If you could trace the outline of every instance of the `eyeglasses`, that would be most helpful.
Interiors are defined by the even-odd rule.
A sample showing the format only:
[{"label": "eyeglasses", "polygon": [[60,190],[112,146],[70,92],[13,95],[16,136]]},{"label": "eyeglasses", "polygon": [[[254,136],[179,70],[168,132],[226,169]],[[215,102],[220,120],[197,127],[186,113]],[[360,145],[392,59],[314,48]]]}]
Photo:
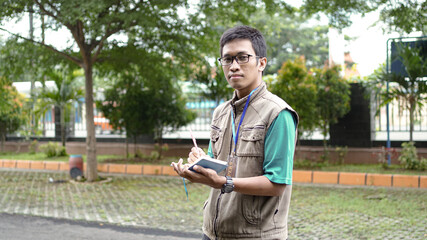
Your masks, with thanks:
[{"label": "eyeglasses", "polygon": [[240,65],[248,63],[251,56],[252,57],[259,58],[259,56],[255,56],[250,54],[239,54],[241,55],[232,56],[228,56],[220,58],[218,58],[218,61],[222,64],[220,65],[225,66],[232,65],[234,58],[239,65]]}]

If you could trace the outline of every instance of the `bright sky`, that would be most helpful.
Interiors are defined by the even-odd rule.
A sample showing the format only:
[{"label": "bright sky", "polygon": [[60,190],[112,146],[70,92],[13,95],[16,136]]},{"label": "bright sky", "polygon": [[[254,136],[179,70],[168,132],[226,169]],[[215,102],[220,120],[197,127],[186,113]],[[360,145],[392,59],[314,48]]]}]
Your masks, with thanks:
[{"label": "bright sky", "polygon": [[[353,26],[343,30],[343,34],[347,35],[351,37],[356,37],[356,40],[352,41],[349,45],[344,48],[344,50],[349,51],[353,59],[357,64],[357,68],[362,76],[366,76],[370,74],[379,67],[379,65],[385,62],[386,58],[386,43],[389,38],[399,37],[397,33],[393,34],[384,34],[380,25],[371,27],[379,17],[379,11],[368,14],[364,17],[356,16],[352,16]],[[46,42],[62,49],[69,45],[66,42],[70,35],[68,31],[62,31],[58,32],[46,32]],[[3,27],[13,32],[23,33],[23,34],[28,37],[29,25],[28,17],[22,20],[21,22],[8,24]],[[35,36],[40,36],[40,32],[35,32]],[[411,36],[419,36],[422,34],[416,33]],[[0,31],[0,36],[5,34]],[[322,21],[323,25],[327,23]]]},{"label": "bright sky", "polygon": [[366,17],[356,16],[352,17],[353,25],[348,28],[343,30],[343,33],[351,37],[357,37],[357,39],[351,42],[345,50],[349,51],[353,59],[357,64],[357,68],[362,76],[366,76],[370,74],[382,64],[386,62],[387,40],[390,38],[395,38],[400,36],[396,33],[392,34],[384,34],[380,23],[376,26],[371,26],[376,22],[379,17],[379,11],[364,15]]}]

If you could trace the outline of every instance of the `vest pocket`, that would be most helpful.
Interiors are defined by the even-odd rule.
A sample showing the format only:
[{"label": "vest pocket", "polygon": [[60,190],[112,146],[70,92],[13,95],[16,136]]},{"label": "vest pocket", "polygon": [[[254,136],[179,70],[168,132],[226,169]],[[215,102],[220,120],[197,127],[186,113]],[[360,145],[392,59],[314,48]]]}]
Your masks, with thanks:
[{"label": "vest pocket", "polygon": [[254,126],[246,126],[242,129],[241,138],[240,146],[238,146],[237,153],[238,156],[263,156],[264,144],[265,130],[265,126],[263,125],[256,125]]},{"label": "vest pocket", "polygon": [[223,133],[220,128],[214,125],[211,125],[210,139],[212,144],[211,146],[212,148],[212,154],[213,152],[215,159],[219,155],[219,151],[221,150],[223,138]]},{"label": "vest pocket", "polygon": [[259,197],[250,195],[243,195],[242,198],[242,209],[243,215],[247,222],[251,224],[256,225],[260,223],[261,216],[259,215],[261,214],[259,208]]}]

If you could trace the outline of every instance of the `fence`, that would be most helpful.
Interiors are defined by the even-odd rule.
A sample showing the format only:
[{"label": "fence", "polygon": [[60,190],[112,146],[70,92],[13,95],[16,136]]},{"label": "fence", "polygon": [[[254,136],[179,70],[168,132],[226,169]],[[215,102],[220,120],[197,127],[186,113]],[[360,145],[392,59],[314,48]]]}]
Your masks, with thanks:
[{"label": "fence", "polygon": [[[205,99],[201,97],[194,97],[188,100],[186,107],[197,113],[197,118],[191,123],[177,130],[168,129],[164,136],[167,139],[190,139],[189,129],[192,130],[196,138],[203,139],[209,139],[211,117],[217,104],[213,101]],[[390,117],[390,128],[391,140],[405,141],[409,139],[409,112],[403,106],[403,102],[395,101],[389,105]],[[66,127],[67,137],[86,138],[86,121],[84,115],[85,109],[84,105],[76,103]],[[386,111],[385,106],[381,108],[378,114],[375,114],[376,106],[380,105],[378,97],[373,97],[371,103],[371,120],[373,123],[371,128],[373,141],[382,141],[386,140]],[[94,119],[96,134],[96,138],[125,138],[125,132],[113,129],[107,118],[104,117],[96,108],[94,112],[95,117]],[[414,127],[414,141],[427,141],[427,106],[424,106],[416,115],[416,119]],[[41,119],[42,134],[37,137],[55,137],[55,129],[57,129],[56,136],[60,136],[59,127],[55,128],[55,119],[59,119],[59,112],[56,112],[52,106],[52,110],[47,113],[44,119]],[[320,132],[316,132],[307,140],[319,140],[323,137]]]},{"label": "fence", "polygon": [[[405,102],[399,100],[395,100],[389,104],[389,124],[390,136],[391,140],[409,140],[410,119],[409,111],[405,106]],[[382,107],[376,115],[376,106],[379,106],[380,102],[379,97],[374,97],[371,106],[372,110],[371,114],[374,121],[374,126],[371,130],[375,135],[375,140],[386,140],[387,130],[386,107]],[[414,140],[427,141],[427,104],[425,104],[420,110],[415,112],[414,123],[413,136]]]}]

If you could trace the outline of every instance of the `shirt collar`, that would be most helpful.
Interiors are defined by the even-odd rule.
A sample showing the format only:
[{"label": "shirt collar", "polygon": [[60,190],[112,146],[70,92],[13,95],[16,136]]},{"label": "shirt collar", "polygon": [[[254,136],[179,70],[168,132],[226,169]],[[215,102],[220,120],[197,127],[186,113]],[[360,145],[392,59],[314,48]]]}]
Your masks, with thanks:
[{"label": "shirt collar", "polygon": [[[232,100],[231,101],[231,105],[235,107],[237,111],[243,111],[243,109],[249,96],[249,95],[246,96],[240,99],[238,99],[237,93],[238,92],[234,91]],[[249,104],[255,99],[263,93],[266,89],[266,85],[264,81],[262,81],[262,82],[254,93],[252,95]]]}]

